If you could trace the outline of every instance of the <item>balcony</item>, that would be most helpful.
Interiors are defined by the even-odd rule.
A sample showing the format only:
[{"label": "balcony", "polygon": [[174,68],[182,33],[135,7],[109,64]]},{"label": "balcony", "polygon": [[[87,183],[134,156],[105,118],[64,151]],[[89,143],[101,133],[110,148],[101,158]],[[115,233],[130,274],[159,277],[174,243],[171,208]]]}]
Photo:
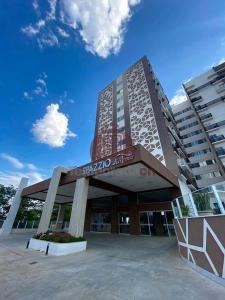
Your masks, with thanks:
[{"label": "balcony", "polygon": [[225,149],[222,147],[218,148],[216,148],[216,152],[218,156],[224,156],[225,154]]},{"label": "balcony", "polygon": [[199,105],[195,106],[196,111],[198,111],[206,108],[209,106],[206,104],[202,104],[204,105]]},{"label": "balcony", "polygon": [[204,126],[206,131],[208,131],[216,128],[219,127],[217,123],[213,124],[205,126]]},{"label": "balcony", "polygon": [[188,91],[187,92],[188,95],[190,95],[198,91],[198,88]]},{"label": "balcony", "polygon": [[219,157],[224,156],[225,154],[225,149],[222,147],[218,147],[220,148],[216,148],[216,152]]},{"label": "balcony", "polygon": [[211,135],[213,136],[209,136],[210,141],[213,143],[215,143],[221,141],[225,139],[225,136],[223,135]]},{"label": "balcony", "polygon": [[193,103],[202,99],[202,97],[200,96],[196,97],[190,99],[192,103]]},{"label": "balcony", "polygon": [[212,115],[213,114],[209,113],[205,115],[201,115],[200,118],[200,120],[203,121],[212,117]]},{"label": "balcony", "polygon": [[220,127],[225,125],[225,120],[221,121],[217,123],[212,124],[204,126],[205,130],[207,131]]}]

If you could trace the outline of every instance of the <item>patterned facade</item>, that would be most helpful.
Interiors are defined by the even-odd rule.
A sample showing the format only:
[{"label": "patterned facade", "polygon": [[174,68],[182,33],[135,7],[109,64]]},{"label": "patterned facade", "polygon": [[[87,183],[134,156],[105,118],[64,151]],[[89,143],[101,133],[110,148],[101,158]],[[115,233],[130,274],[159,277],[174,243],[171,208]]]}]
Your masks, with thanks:
[{"label": "patterned facade", "polygon": [[131,136],[133,144],[140,144],[144,146],[147,150],[164,164],[165,164],[163,153],[155,118],[151,101],[151,99],[146,79],[142,62],[141,61],[133,66],[126,74],[129,108],[130,116]]},{"label": "patterned facade", "polygon": [[96,159],[104,157],[112,154],[112,138],[113,116],[113,87],[114,86],[110,85],[100,94],[99,98],[98,109],[99,110],[98,121],[97,133],[95,137],[94,144],[95,153]]},{"label": "patterned facade", "polygon": [[104,89],[99,94],[96,122],[95,135],[92,152],[92,159],[97,160],[111,154],[125,149],[133,145],[141,144],[144,148],[175,174],[178,175],[180,171],[177,161],[179,157],[185,157],[185,153],[183,153],[182,146],[176,130],[176,126],[168,100],[159,81],[158,81],[147,58],[143,57],[114,80]]}]

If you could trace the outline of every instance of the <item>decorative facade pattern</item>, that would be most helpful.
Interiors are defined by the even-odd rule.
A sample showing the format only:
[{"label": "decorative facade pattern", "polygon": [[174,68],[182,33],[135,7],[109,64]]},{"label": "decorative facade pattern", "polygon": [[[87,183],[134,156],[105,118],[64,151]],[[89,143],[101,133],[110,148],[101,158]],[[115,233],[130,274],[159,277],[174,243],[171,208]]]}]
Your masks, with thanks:
[{"label": "decorative facade pattern", "polygon": [[133,145],[140,144],[165,165],[165,162],[158,132],[155,118],[152,105],[147,83],[142,62],[139,62],[126,72],[126,76],[128,93],[128,99],[130,115],[131,136]]},{"label": "decorative facade pattern", "polygon": [[225,224],[225,216],[223,215],[221,216],[215,216],[205,217],[191,218],[175,219],[174,222],[179,248],[180,254],[186,259],[192,263],[217,276],[221,277],[225,279],[225,236],[224,232]]},{"label": "decorative facade pattern", "polygon": [[103,158],[104,157],[112,154],[112,138],[113,116],[113,86],[109,85],[105,90],[100,93],[99,97],[98,124],[97,135],[95,138],[94,146],[95,148],[95,159]]}]

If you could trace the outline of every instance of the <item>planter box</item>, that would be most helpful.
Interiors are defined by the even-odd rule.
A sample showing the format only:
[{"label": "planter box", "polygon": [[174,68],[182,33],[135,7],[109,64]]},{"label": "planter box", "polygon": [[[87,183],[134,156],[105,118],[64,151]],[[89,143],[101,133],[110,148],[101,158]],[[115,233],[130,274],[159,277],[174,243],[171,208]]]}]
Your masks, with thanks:
[{"label": "planter box", "polygon": [[65,255],[78,252],[84,251],[86,250],[87,242],[85,241],[80,242],[64,243],[58,243],[45,241],[32,238],[31,237],[29,245],[29,249],[37,250],[45,252],[48,244],[49,244],[49,248],[48,253],[49,255],[58,256]]}]

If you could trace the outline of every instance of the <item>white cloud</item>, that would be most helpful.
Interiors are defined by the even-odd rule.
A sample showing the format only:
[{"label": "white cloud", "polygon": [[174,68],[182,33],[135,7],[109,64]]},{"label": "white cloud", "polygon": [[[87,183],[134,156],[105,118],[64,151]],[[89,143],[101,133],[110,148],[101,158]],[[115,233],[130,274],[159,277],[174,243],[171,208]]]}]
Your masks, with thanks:
[{"label": "white cloud", "polygon": [[222,57],[218,63],[219,64],[221,64],[225,62],[225,56],[223,59]]},{"label": "white cloud", "polygon": [[56,16],[55,17],[56,11],[57,0],[48,0],[49,8],[50,8],[48,13],[47,14],[47,19],[51,20],[55,20]]},{"label": "white cloud", "polygon": [[4,159],[10,162],[15,168],[20,169],[28,168],[29,170],[36,171],[37,169],[37,168],[34,164],[30,163],[26,163],[22,162],[17,158],[8,154],[4,153],[3,154],[2,152],[1,157]]},{"label": "white cloud", "polygon": [[40,74],[38,79],[35,80],[35,84],[36,84],[35,88],[29,92],[27,91],[26,90],[23,94],[24,98],[29,100],[33,99],[34,96],[38,96],[45,97],[48,95],[48,92],[46,80],[47,76],[45,72],[44,72]]},{"label": "white cloud", "polygon": [[32,97],[26,90],[23,94],[24,98],[30,100],[32,99]]},{"label": "white cloud", "polygon": [[72,104],[76,103],[75,102],[75,101],[74,99],[69,97],[68,94],[67,90],[66,92],[65,90],[64,93],[57,98],[59,99],[57,99],[60,105],[61,105],[66,102],[68,102]]},{"label": "white cloud", "polygon": [[53,32],[52,30],[45,30],[44,33],[41,34],[37,39],[38,44],[41,49],[45,48],[46,47],[52,47],[58,45],[59,45],[59,41],[57,37]]},{"label": "white cloud", "polygon": [[122,45],[126,22],[131,18],[131,7],[136,5],[141,1],[137,0],[111,0],[105,1],[101,0],[63,0],[62,5],[64,13],[64,21],[75,30],[77,30],[85,44],[86,50],[101,57],[106,58],[111,53],[118,53]]},{"label": "white cloud", "polygon": [[57,27],[57,30],[60,35],[65,38],[68,38],[69,36],[69,35],[66,31],[59,27]]},{"label": "white cloud", "polygon": [[36,141],[42,143],[46,144],[52,147],[61,147],[65,145],[66,138],[67,139],[71,137],[76,137],[76,134],[70,131],[68,127],[68,120],[67,116],[60,112],[59,111],[59,105],[57,104],[51,104],[47,107],[47,111],[45,115],[40,119],[35,122],[31,130]]},{"label": "white cloud", "polygon": [[10,162],[15,168],[20,169],[24,168],[24,164],[21,161],[14,157],[8,154],[4,153],[3,154],[2,152],[1,157],[4,159]]},{"label": "white cloud", "polygon": [[24,163],[22,162],[18,159],[17,158],[5,153],[2,153],[1,156],[4,159],[8,161],[17,169],[24,169],[24,171],[0,171],[0,183],[7,186],[8,185],[13,185],[17,187],[22,177],[28,177],[29,179],[29,183],[32,184],[43,180],[43,175],[40,173],[35,165],[31,163]]},{"label": "white cloud", "polygon": [[35,172],[4,172],[0,171],[0,184],[2,184],[6,186],[12,185],[15,187],[17,187],[22,177],[26,177],[29,178],[29,184],[33,184],[38,182],[44,180],[44,179],[43,175],[38,172],[34,171]]},{"label": "white cloud", "polygon": [[39,7],[38,0],[34,0],[32,3],[32,5],[35,11],[38,11]]},{"label": "white cloud", "polygon": [[170,105],[177,105],[181,103],[186,101],[187,99],[187,98],[183,89],[181,88],[179,89],[178,89],[173,97],[170,102]]},{"label": "white cloud", "polygon": [[21,31],[25,34],[30,37],[33,37],[37,35],[45,25],[46,24],[45,20],[41,19],[34,25],[29,24],[28,26],[22,27]]},{"label": "white cloud", "polygon": [[[105,58],[112,53],[118,53],[124,40],[124,34],[126,30],[126,26],[132,15],[132,8],[140,3],[142,0],[69,0],[48,0],[49,8],[45,13],[45,17],[33,25],[29,25],[22,28],[22,32],[31,37],[37,37],[37,41],[40,48],[56,46],[60,44],[59,37],[67,38],[71,35],[74,36],[73,32],[78,32],[85,45],[85,49],[95,55]],[[63,27],[67,27],[69,32],[66,31],[59,26],[60,23]],[[34,7],[37,11],[38,4],[38,0],[37,2]]]},{"label": "white cloud", "polygon": [[35,171],[37,170],[36,166],[34,164],[30,163],[26,164],[26,165],[30,170]]}]

